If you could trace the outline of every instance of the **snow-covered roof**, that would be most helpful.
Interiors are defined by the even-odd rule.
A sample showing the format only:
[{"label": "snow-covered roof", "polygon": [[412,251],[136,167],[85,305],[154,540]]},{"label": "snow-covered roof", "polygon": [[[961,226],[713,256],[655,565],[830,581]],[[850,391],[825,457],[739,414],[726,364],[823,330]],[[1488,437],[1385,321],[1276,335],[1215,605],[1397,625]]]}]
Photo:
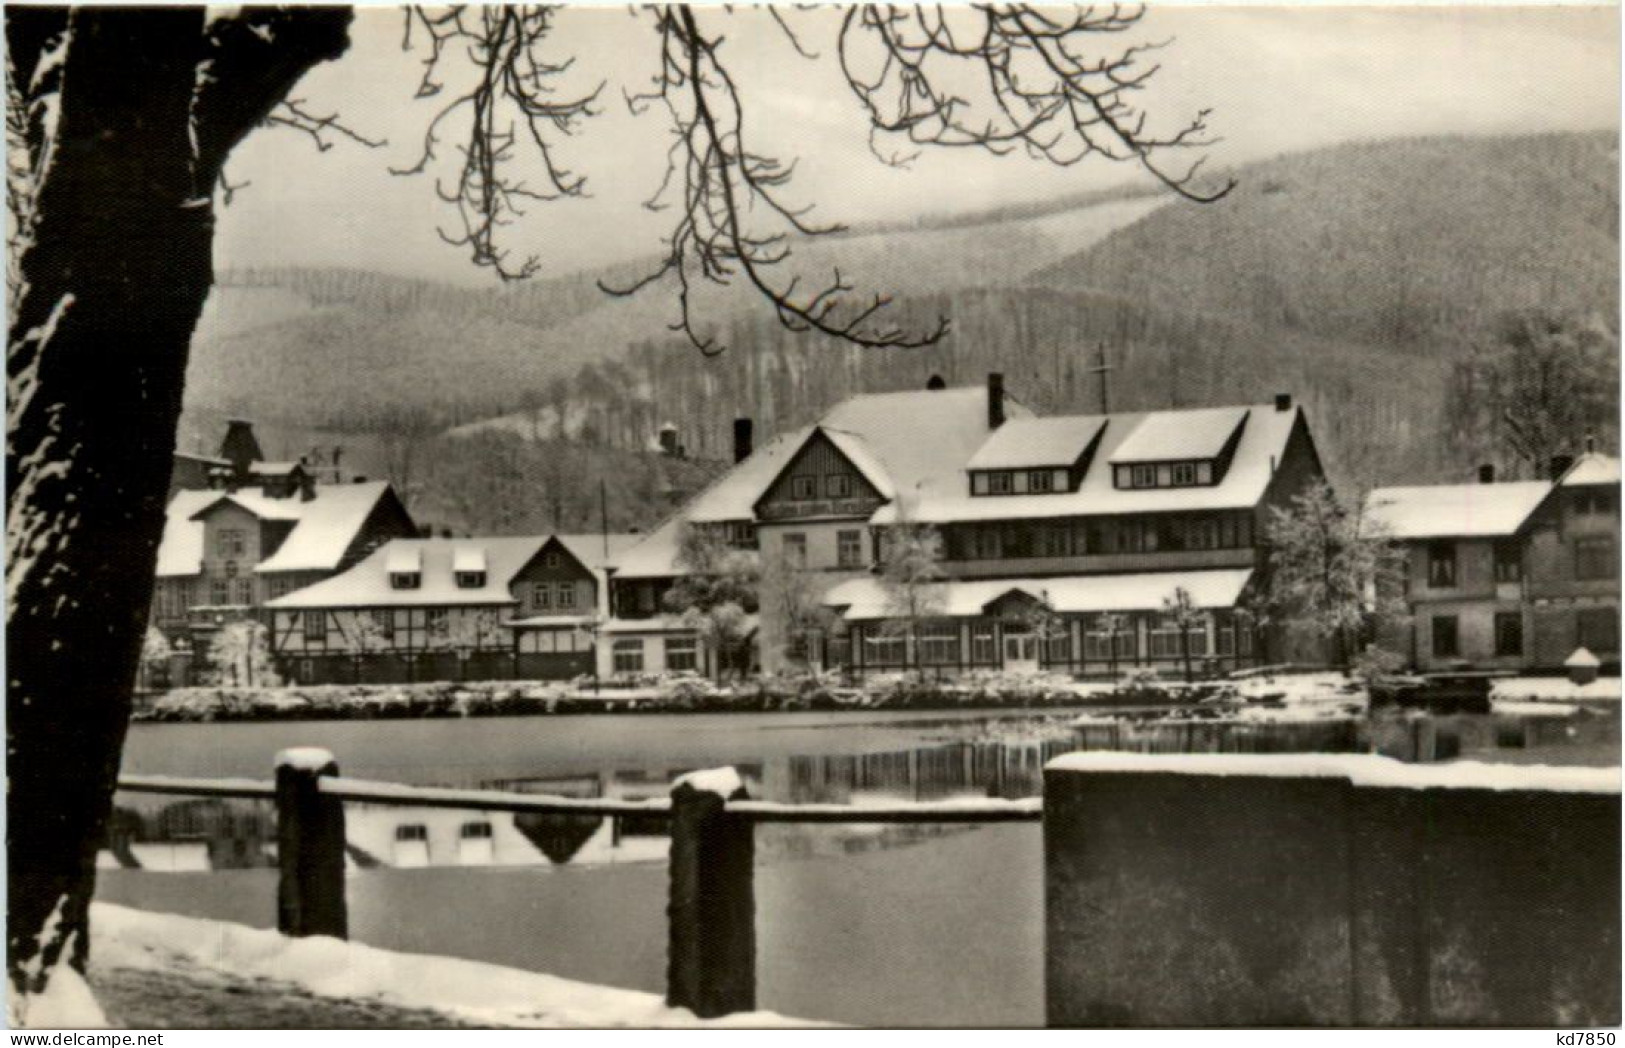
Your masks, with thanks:
[{"label": "snow-covered roof", "polygon": [[[1271,405],[1259,406],[1107,415],[1099,447],[1076,492],[1002,496],[971,496],[963,480],[947,493],[935,491],[908,508],[908,518],[921,523],[937,523],[1250,508],[1259,504],[1283,456],[1295,424],[1303,416],[1296,406],[1280,412]],[[1118,460],[1118,448],[1130,442],[1148,423],[1159,432],[1178,427],[1187,416],[1196,416],[1202,428],[1212,429],[1211,418],[1237,419],[1248,416],[1228,468],[1219,483],[1210,486],[1116,489],[1110,464]],[[898,519],[895,503],[880,508],[871,518],[873,524],[890,524]],[[1162,454],[1168,445],[1160,438],[1140,443]]]},{"label": "snow-covered roof", "polygon": [[[980,617],[991,603],[1016,590],[1045,603],[1056,613],[1160,611],[1179,587],[1185,589],[1198,608],[1230,608],[1239,600],[1252,575],[1252,568],[1195,571],[1058,577],[1031,579],[955,580],[930,585],[927,599],[935,614],[951,618]],[[850,622],[895,617],[898,613],[882,580],[867,576],[843,581],[826,594],[822,602],[828,607],[845,609],[842,616]]]},{"label": "snow-covered roof", "polygon": [[364,483],[316,486],[309,501],[296,497],[267,501],[299,506],[298,524],[274,554],[256,566],[255,573],[336,569],[371,514],[389,489],[387,482],[376,481]]},{"label": "snow-covered roof", "polygon": [[385,556],[385,571],[391,575],[406,574],[419,574],[422,569],[422,547],[402,542],[389,543]]},{"label": "snow-covered roof", "polygon": [[[399,539],[388,542],[343,573],[269,602],[266,606],[278,609],[341,607],[504,605],[515,603],[510,588],[514,577],[554,539],[594,574],[599,584],[600,601],[604,592],[603,561],[603,537],[594,535],[541,536]],[[419,586],[409,589],[394,589],[389,576],[398,573],[418,574]],[[483,586],[465,587],[457,585],[457,573],[484,572]],[[610,535],[611,556],[633,536]]]},{"label": "snow-covered roof", "polygon": [[[855,396],[838,404],[813,424],[774,438],[741,463],[722,474],[688,504],[614,562],[616,574],[622,578],[657,578],[678,575],[676,560],[685,523],[753,522],[755,505],[818,428],[869,478],[883,497],[896,498],[899,492],[910,505],[927,496],[943,496],[965,488],[963,466],[987,436],[987,390],[979,386],[939,390],[922,390]],[[1030,410],[1006,397],[1007,419],[1030,418]]]},{"label": "snow-covered roof", "polygon": [[1417,486],[1377,488],[1368,495],[1364,520],[1376,533],[1395,539],[1498,537],[1514,535],[1552,488],[1548,480],[1504,483]]},{"label": "snow-covered roof", "polygon": [[157,577],[183,577],[201,573],[205,538],[205,516],[225,506],[237,506],[261,520],[291,522],[295,525],[278,550],[254,569],[258,572],[301,570],[330,570],[337,567],[359,531],[389,487],[384,481],[358,484],[317,486],[309,500],[299,497],[271,498],[254,489],[229,492],[214,490],[178,491],[167,507],[165,528],[158,555]]},{"label": "snow-covered roof", "polygon": [[968,469],[977,470],[1031,467],[1068,467],[1075,463],[1106,423],[1106,419],[1099,416],[1060,416],[1009,420],[986,440],[966,464]]},{"label": "snow-covered roof", "polygon": [[1562,487],[1596,485],[1619,485],[1621,481],[1620,459],[1595,452],[1586,452],[1579,457],[1561,479],[1560,483]]},{"label": "snow-covered roof", "polygon": [[[1212,408],[1156,412],[1146,415],[1112,450],[1108,460],[1114,463],[1155,462],[1213,459],[1218,456],[1237,429],[1249,419],[1250,409],[1246,407],[1218,407]],[[1273,412],[1273,408],[1258,409]]]},{"label": "snow-covered roof", "polygon": [[283,462],[272,462],[260,461],[249,464],[249,472],[258,475],[282,476],[290,473],[296,469],[302,469],[302,465],[298,462],[289,461]]}]

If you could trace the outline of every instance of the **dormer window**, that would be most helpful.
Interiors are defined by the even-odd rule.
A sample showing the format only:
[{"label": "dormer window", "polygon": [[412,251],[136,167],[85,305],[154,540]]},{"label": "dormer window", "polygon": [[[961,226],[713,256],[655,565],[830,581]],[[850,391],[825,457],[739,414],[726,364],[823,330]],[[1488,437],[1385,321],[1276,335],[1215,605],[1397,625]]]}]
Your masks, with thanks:
[{"label": "dormer window", "polygon": [[483,587],[486,583],[486,557],[483,549],[468,547],[458,547],[453,554],[453,572],[456,585],[459,589],[475,589]]},{"label": "dormer window", "polygon": [[1214,464],[1206,460],[1196,460],[1161,463],[1139,463],[1128,465],[1117,465],[1114,469],[1114,486],[1121,490],[1132,489],[1207,486],[1213,484]]},{"label": "dormer window", "polygon": [[1071,491],[1069,472],[1065,469],[1044,468],[1036,469],[973,471],[971,475],[971,491],[973,495],[1018,495],[1063,493]]},{"label": "dormer window", "polygon": [[389,546],[385,554],[387,571],[392,589],[399,590],[415,590],[421,588],[422,568],[422,551],[420,546],[395,543]]}]

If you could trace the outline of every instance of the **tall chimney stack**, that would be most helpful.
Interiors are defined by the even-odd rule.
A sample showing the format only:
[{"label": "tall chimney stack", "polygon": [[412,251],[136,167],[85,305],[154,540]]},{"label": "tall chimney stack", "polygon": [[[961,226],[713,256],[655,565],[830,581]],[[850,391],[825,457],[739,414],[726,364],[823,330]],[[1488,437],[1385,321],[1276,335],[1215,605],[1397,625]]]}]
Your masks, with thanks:
[{"label": "tall chimney stack", "polygon": [[252,423],[243,419],[229,419],[227,425],[227,430],[220,447],[219,456],[229,461],[232,469],[234,486],[239,486],[248,475],[250,465],[254,462],[263,460],[264,456],[255,436]]},{"label": "tall chimney stack", "polygon": [[990,372],[987,376],[987,409],[988,429],[997,430],[1005,422],[1004,385],[1004,375],[998,372]]},{"label": "tall chimney stack", "polygon": [[1280,412],[1290,411],[1292,405],[1292,398],[1290,394],[1286,393],[1277,393],[1274,399],[1275,411]]},{"label": "tall chimney stack", "polygon": [[736,418],[733,423],[733,444],[734,460],[736,464],[742,462],[753,453],[753,421],[749,418]]},{"label": "tall chimney stack", "polygon": [[1495,475],[1496,471],[1494,465],[1486,463],[1479,466],[1478,471],[1478,479],[1481,484],[1491,484],[1495,483]]}]

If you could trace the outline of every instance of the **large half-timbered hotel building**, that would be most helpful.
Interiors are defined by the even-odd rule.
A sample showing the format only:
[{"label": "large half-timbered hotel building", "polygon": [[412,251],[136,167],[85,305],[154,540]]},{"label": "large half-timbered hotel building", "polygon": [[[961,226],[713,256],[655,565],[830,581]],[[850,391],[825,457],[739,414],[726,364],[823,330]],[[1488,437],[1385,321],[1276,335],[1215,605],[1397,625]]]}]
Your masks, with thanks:
[{"label": "large half-timbered hotel building", "polygon": [[283,678],[300,683],[395,683],[415,681],[498,679],[567,679],[595,672],[596,631],[604,612],[605,564],[635,537],[625,535],[553,535],[547,536],[396,539],[342,573],[269,602],[272,655]]},{"label": "large half-timbered hotel building", "polygon": [[[611,585],[611,618],[603,631],[606,671],[659,670],[692,663],[696,639],[661,599],[683,570],[677,556],[685,527],[716,529],[733,545],[812,575],[835,624],[829,629],[791,633],[764,599],[758,635],[761,666],[770,671],[805,662],[863,673],[908,668],[1109,673],[1131,666],[1177,667],[1188,653],[1201,666],[1225,667],[1318,654],[1288,652],[1286,636],[1257,636],[1237,610],[1250,597],[1263,568],[1262,537],[1268,514],[1324,475],[1305,417],[1286,395],[1258,405],[1041,418],[1005,394],[1001,376],[991,374],[985,387],[941,388],[854,397],[836,406],[811,426],[783,435],[751,453],[748,427],[738,434],[735,467],[616,562]],[[877,576],[877,547],[895,524],[932,524],[942,537],[941,582],[929,587],[930,621],[899,630],[896,594]],[[1183,641],[1165,609],[1181,589],[1203,614]]]}]

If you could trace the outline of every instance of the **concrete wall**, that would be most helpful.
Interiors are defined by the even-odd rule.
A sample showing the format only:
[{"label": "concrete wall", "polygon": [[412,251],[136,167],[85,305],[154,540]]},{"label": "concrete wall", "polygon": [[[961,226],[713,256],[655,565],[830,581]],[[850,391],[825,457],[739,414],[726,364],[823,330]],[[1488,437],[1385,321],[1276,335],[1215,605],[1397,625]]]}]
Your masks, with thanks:
[{"label": "concrete wall", "polygon": [[1620,801],[1617,769],[1402,764],[1374,756],[1171,756],[1074,754],[1050,763],[1045,776],[1047,1017],[1051,1026],[1613,1026],[1620,1022]]}]

